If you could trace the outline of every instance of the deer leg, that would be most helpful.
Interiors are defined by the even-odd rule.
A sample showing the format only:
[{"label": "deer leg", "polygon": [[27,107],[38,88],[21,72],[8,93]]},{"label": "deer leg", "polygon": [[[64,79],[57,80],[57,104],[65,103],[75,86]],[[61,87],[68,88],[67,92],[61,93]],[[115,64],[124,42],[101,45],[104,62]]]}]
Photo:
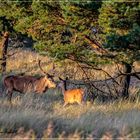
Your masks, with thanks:
[{"label": "deer leg", "polygon": [[63,106],[64,107],[69,103],[67,103],[65,102]]},{"label": "deer leg", "polygon": [[83,102],[81,101],[77,101],[77,102],[81,107],[83,104]]},{"label": "deer leg", "polygon": [[13,94],[12,90],[7,90],[8,100],[11,104],[12,94]]},{"label": "deer leg", "polygon": [[4,89],[2,96],[5,98],[7,95],[7,91],[8,90]]}]

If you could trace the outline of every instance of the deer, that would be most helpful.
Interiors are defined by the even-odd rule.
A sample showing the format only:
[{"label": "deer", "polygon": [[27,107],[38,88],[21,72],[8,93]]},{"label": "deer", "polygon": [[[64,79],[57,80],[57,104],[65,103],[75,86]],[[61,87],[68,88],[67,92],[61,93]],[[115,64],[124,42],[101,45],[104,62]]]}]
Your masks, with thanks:
[{"label": "deer", "polygon": [[68,78],[67,76],[65,80],[59,77],[60,82],[61,81],[58,85],[58,87],[60,87],[62,91],[64,102],[63,108],[64,107],[69,104],[78,103],[80,105],[82,105],[83,101],[84,103],[84,99],[86,96],[85,97],[86,93],[86,88],[79,88],[71,89],[67,89],[67,84],[66,86]]},{"label": "deer", "polygon": [[3,78],[3,84],[6,91],[6,95],[8,95],[8,100],[11,102],[13,91],[16,91],[22,93],[29,93],[34,92],[38,94],[42,94],[46,92],[49,88],[55,88],[56,86],[56,82],[55,84],[53,77],[55,76],[51,75],[43,70],[40,63],[42,62],[39,59],[38,64],[40,69],[44,74],[44,76],[37,77],[28,75],[10,75]]}]

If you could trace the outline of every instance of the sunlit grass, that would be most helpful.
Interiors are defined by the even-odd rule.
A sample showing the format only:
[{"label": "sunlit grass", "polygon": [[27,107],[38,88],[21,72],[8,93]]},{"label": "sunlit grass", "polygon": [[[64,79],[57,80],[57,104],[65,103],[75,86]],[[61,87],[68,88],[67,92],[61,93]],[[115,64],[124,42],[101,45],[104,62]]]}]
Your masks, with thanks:
[{"label": "sunlit grass", "polygon": [[[61,137],[62,134],[65,134],[65,137],[75,137],[75,135],[79,137],[89,137],[95,133],[97,138],[102,136],[108,132],[112,135],[117,135],[117,137],[121,136],[122,131],[125,127],[125,136],[135,131],[136,136],[134,134],[130,137],[137,137],[139,136],[136,131],[140,132],[139,126],[140,122],[140,102],[120,101],[116,101],[111,103],[103,104],[96,104],[98,103],[88,104],[90,103],[81,106],[76,104],[63,107],[63,98],[61,94],[54,90],[51,90],[43,95],[37,95],[33,94],[25,95],[21,95],[15,92],[12,102],[12,106],[7,104],[6,98],[1,98],[0,101],[1,106],[0,111],[0,125],[1,131],[6,134],[10,132],[16,133],[12,135],[15,136],[18,130],[22,127],[24,128],[26,133],[31,129],[34,131],[36,137]],[[51,122],[54,128],[47,128],[50,122]],[[47,132],[52,130],[53,132]],[[49,131],[48,129],[53,129]],[[54,133],[50,135],[49,133]],[[18,97],[15,96],[18,95]]]},{"label": "sunlit grass", "polygon": [[[79,139],[84,138],[92,139],[95,138],[108,139],[110,140],[114,138],[126,139],[127,138],[136,138],[140,137],[140,103],[138,98],[134,101],[129,100],[125,101],[118,100],[106,103],[102,103],[97,99],[92,103],[88,101],[82,106],[76,104],[63,107],[63,96],[59,89],[50,90],[43,95],[37,95],[33,93],[27,95],[15,93],[12,99],[12,105],[7,101],[6,97],[1,96],[0,101],[0,137],[7,138],[9,137],[17,139],[24,138],[34,139],[37,138],[50,138],[54,137],[59,139],[66,138],[71,138],[79,140]],[[47,62],[48,59],[37,54],[31,51],[23,50],[19,50],[20,52],[8,60],[7,67],[7,72],[18,73],[24,72],[31,75],[40,74],[39,69],[37,65],[37,60],[40,58],[43,62]],[[71,75],[75,74],[72,72],[77,71],[76,77],[75,78],[79,79],[82,75],[81,71],[76,69],[76,64],[74,71],[70,69],[74,67],[72,67],[71,63],[67,63],[67,69],[61,69],[64,77],[68,73]],[[139,93],[139,83],[132,79],[131,84],[129,91],[130,91],[131,95],[135,95]],[[105,74],[101,72],[93,71],[91,77],[93,76],[95,80],[104,78]],[[112,66],[106,66],[103,68],[107,71],[110,70],[110,73],[114,74],[116,67]],[[69,85],[69,88],[73,88],[75,85]],[[139,65],[136,63],[137,69],[139,69]],[[45,64],[44,68],[49,68]],[[98,85],[96,86],[99,88],[102,86]],[[20,59],[17,60],[19,57],[20,54]],[[27,69],[30,70],[26,72]]]}]

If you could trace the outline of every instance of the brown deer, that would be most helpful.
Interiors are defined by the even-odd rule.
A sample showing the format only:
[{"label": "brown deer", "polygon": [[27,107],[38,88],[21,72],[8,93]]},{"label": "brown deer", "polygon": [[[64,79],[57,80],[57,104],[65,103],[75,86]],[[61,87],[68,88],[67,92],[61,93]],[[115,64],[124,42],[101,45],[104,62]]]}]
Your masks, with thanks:
[{"label": "brown deer", "polygon": [[60,81],[62,81],[58,84],[58,88],[59,86],[62,90],[63,97],[64,101],[64,103],[63,107],[64,107],[68,104],[78,103],[80,106],[84,101],[85,94],[86,92],[86,88],[82,89],[84,88],[69,89],[67,91],[67,84],[66,86],[68,78],[66,78],[66,80],[63,79],[59,77]]},{"label": "brown deer", "polygon": [[[43,71],[46,75],[44,76],[38,77],[38,78],[34,76],[30,76],[26,75],[27,76],[23,75],[25,76],[20,75],[16,75],[6,76],[3,80],[3,84],[10,101],[11,103],[11,99],[12,97],[13,91],[17,91],[21,93],[33,92],[41,94],[42,93],[46,92],[47,90],[47,89],[51,88],[55,88],[56,86],[56,85],[53,79],[53,76]],[[43,70],[40,65],[40,59],[39,61],[39,66],[41,70]]]}]

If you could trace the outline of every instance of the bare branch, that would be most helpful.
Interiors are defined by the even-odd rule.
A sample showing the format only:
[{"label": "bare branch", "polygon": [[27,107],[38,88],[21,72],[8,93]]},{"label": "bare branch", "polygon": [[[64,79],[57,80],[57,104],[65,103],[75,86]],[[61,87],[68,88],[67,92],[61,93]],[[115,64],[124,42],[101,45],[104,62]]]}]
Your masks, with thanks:
[{"label": "bare branch", "polygon": [[131,73],[122,73],[119,75],[126,75],[135,76],[136,78],[136,75],[140,74],[140,72],[133,72]]},{"label": "bare branch", "polygon": [[136,73],[135,77],[139,80],[140,80],[140,75],[139,77]]},{"label": "bare branch", "polygon": [[92,83],[91,82],[86,72],[85,71],[78,62],[76,62],[82,70],[87,78],[88,82],[89,80],[89,85],[90,83],[92,87],[93,87],[97,90],[103,93],[110,94],[108,93],[103,91],[98,88]]},{"label": "bare branch", "polygon": [[110,95],[112,95],[112,94],[109,84],[108,85],[107,81],[105,81],[107,87],[109,91]]},{"label": "bare branch", "polygon": [[95,40],[91,40],[86,34],[84,37],[85,40],[86,38],[86,41],[94,48],[92,49],[97,49],[95,50],[99,51],[99,53],[105,54],[103,53],[108,53],[108,51],[101,47],[101,44]]},{"label": "bare branch", "polygon": [[[18,53],[18,51],[16,52],[11,53],[13,54],[9,54],[5,55],[6,60],[7,59],[14,55]],[[1,61],[3,61],[4,63],[5,59],[4,61],[1,57],[0,60]]]},{"label": "bare branch", "polygon": [[[137,74],[133,75],[139,80],[140,80],[140,76]],[[136,73],[135,69],[132,67],[133,71]]]},{"label": "bare branch", "polygon": [[[71,58],[69,59],[77,63],[78,63],[78,62],[86,64],[88,67],[88,68],[100,71],[104,72],[106,75],[110,77],[110,79],[112,79],[117,85],[121,85],[115,80],[116,79],[112,77],[109,73],[104,70],[100,68],[94,67],[94,66],[90,64],[85,61],[77,59],[71,59]],[[85,66],[84,65],[84,67],[85,67]]]}]

